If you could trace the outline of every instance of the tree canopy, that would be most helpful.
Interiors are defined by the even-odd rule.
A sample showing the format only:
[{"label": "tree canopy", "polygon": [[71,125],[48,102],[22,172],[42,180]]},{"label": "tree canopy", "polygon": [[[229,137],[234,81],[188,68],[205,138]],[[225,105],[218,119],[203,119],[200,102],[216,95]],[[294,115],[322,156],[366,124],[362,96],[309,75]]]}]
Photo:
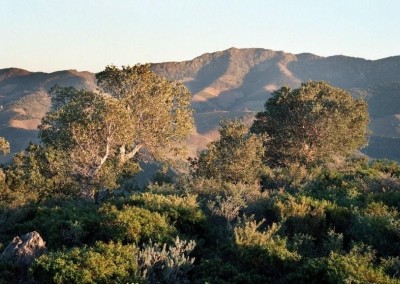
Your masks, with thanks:
[{"label": "tree canopy", "polygon": [[94,185],[112,186],[116,184],[116,178],[123,167],[130,163],[141,154],[141,159],[155,158],[159,161],[170,161],[178,154],[182,152],[187,137],[193,126],[192,111],[190,107],[191,94],[182,84],[169,81],[153,73],[148,65],[137,65],[120,69],[110,65],[102,72],[97,75],[100,92],[57,87],[52,90],[52,110],[45,115],[39,128],[39,135],[46,147],[50,147],[68,154],[69,159],[65,164],[80,183],[83,195],[92,195]]},{"label": "tree canopy", "polygon": [[253,133],[268,133],[269,139],[265,141],[269,162],[273,164],[280,164],[299,163],[308,165],[326,161],[337,155],[345,155],[353,152],[366,144],[368,131],[367,126],[369,121],[366,103],[361,99],[353,99],[346,91],[331,86],[324,82],[313,82],[302,83],[300,88],[293,90],[287,87],[283,87],[273,93],[271,98],[265,103],[265,111],[258,113],[251,129]]},{"label": "tree canopy", "polygon": [[188,89],[181,83],[168,80],[152,72],[149,65],[136,65],[134,66],[124,66],[120,69],[114,66],[107,66],[104,71],[100,72],[96,76],[100,88],[121,102],[121,103],[131,114],[131,122],[135,130],[132,142],[132,146],[145,148],[147,152],[153,157],[160,160],[168,160],[176,154],[182,154],[182,150],[184,150],[188,135],[193,127],[193,121],[191,105],[191,95]]},{"label": "tree canopy", "polygon": [[10,151],[10,147],[9,143],[5,138],[1,137],[0,138],[0,152],[4,154],[5,155],[7,155]]},{"label": "tree canopy", "polygon": [[101,94],[84,90],[77,90],[73,88],[57,88],[53,90],[53,110],[48,113],[43,119],[40,128],[39,136],[47,147],[53,148],[60,152],[68,153],[68,159],[63,165],[69,169],[69,171],[80,183],[83,191],[82,194],[89,194],[86,191],[90,186],[100,182],[101,178],[100,171],[105,163],[118,156],[120,160],[124,158],[118,149],[124,145],[129,145],[133,139],[135,130],[130,122],[130,114],[118,101],[113,98],[105,96]]},{"label": "tree canopy", "polygon": [[257,135],[249,133],[249,129],[239,120],[225,120],[220,123],[220,139],[209,144],[206,150],[201,153],[197,161],[194,163],[196,167],[196,175],[208,178],[220,178],[225,181],[236,183],[240,182],[245,183],[256,183],[259,179],[262,173],[263,167],[263,160],[264,152],[263,143],[261,137]]}]

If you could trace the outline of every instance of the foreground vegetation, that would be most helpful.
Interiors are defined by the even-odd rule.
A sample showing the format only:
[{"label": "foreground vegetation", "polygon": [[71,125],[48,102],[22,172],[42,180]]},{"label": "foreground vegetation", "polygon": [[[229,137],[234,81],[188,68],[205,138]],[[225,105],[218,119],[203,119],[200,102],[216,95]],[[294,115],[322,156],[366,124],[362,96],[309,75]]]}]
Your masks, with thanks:
[{"label": "foreground vegetation", "polygon": [[[145,188],[138,188],[132,180],[142,160],[151,158],[173,167],[181,164],[170,158],[173,149],[179,152],[178,146],[189,132],[192,121],[183,86],[156,78],[143,65],[119,70],[114,67],[107,68],[98,79],[109,96],[65,88],[55,90],[53,103],[58,103],[44,119],[41,129],[42,145],[32,145],[23,153],[16,155],[12,164],[2,169],[0,177],[0,243],[4,249],[12,239],[32,231],[38,231],[46,243],[47,251],[25,268],[11,259],[0,258],[0,282],[7,283],[26,281],[41,283],[343,283],[400,283],[400,165],[390,161],[370,161],[354,152],[366,142],[368,119],[365,102],[351,98],[347,93],[321,82],[309,82],[294,90],[283,88],[275,92],[250,129],[239,120],[221,122],[220,139],[211,143],[196,159],[190,159],[188,169],[172,176],[160,172]],[[168,91],[172,98],[179,92],[183,99],[169,100],[167,95],[155,105],[146,101],[146,94],[156,94],[158,90]],[[165,115],[160,123],[150,123],[158,111]],[[163,136],[169,144],[165,151],[161,148]],[[142,75],[146,79],[144,85],[136,84]],[[161,112],[165,102],[173,109]],[[8,152],[8,143],[3,141],[3,151]],[[129,97],[141,92],[138,100]]]}]

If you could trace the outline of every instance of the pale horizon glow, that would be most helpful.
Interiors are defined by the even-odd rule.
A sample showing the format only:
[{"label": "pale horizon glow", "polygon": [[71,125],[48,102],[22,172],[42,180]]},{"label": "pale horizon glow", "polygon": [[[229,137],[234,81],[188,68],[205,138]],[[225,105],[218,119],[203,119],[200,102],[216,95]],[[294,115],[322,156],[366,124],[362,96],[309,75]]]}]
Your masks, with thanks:
[{"label": "pale horizon glow", "polygon": [[101,71],[107,65],[133,65],[137,63],[151,63],[189,60],[208,52],[221,51],[232,47],[241,48],[263,48],[297,54],[307,52],[322,56],[344,55],[369,59],[373,60],[400,55],[400,0],[308,0],[304,1],[286,0],[279,1],[261,0],[248,1],[236,0],[207,0],[195,1],[173,0],[39,0],[0,0],[0,26],[1,30],[0,55],[0,69],[14,67],[34,71],[51,72],[70,69],[95,72]]}]

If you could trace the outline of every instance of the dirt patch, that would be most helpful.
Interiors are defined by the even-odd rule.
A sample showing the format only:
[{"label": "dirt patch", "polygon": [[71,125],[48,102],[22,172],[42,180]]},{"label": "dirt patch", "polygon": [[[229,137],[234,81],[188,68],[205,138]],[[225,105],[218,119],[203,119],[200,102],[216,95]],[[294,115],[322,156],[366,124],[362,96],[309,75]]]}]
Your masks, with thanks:
[{"label": "dirt patch", "polygon": [[27,130],[37,130],[38,125],[40,125],[41,121],[40,119],[35,119],[21,120],[17,120],[13,119],[15,120],[10,120],[10,126],[15,128],[19,128]]},{"label": "dirt patch", "polygon": [[28,113],[22,108],[16,108],[12,110],[21,115],[25,115]]}]

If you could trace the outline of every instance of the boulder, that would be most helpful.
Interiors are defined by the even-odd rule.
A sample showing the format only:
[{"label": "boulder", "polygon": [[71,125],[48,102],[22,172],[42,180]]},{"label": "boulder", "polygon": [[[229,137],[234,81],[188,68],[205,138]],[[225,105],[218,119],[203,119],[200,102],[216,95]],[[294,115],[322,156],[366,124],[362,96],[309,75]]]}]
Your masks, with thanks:
[{"label": "boulder", "polygon": [[0,257],[0,261],[14,264],[22,268],[25,268],[31,265],[33,261],[45,252],[46,250],[45,242],[44,241],[38,232],[34,231],[26,234],[21,237],[17,236],[11,241],[5,249]]}]

